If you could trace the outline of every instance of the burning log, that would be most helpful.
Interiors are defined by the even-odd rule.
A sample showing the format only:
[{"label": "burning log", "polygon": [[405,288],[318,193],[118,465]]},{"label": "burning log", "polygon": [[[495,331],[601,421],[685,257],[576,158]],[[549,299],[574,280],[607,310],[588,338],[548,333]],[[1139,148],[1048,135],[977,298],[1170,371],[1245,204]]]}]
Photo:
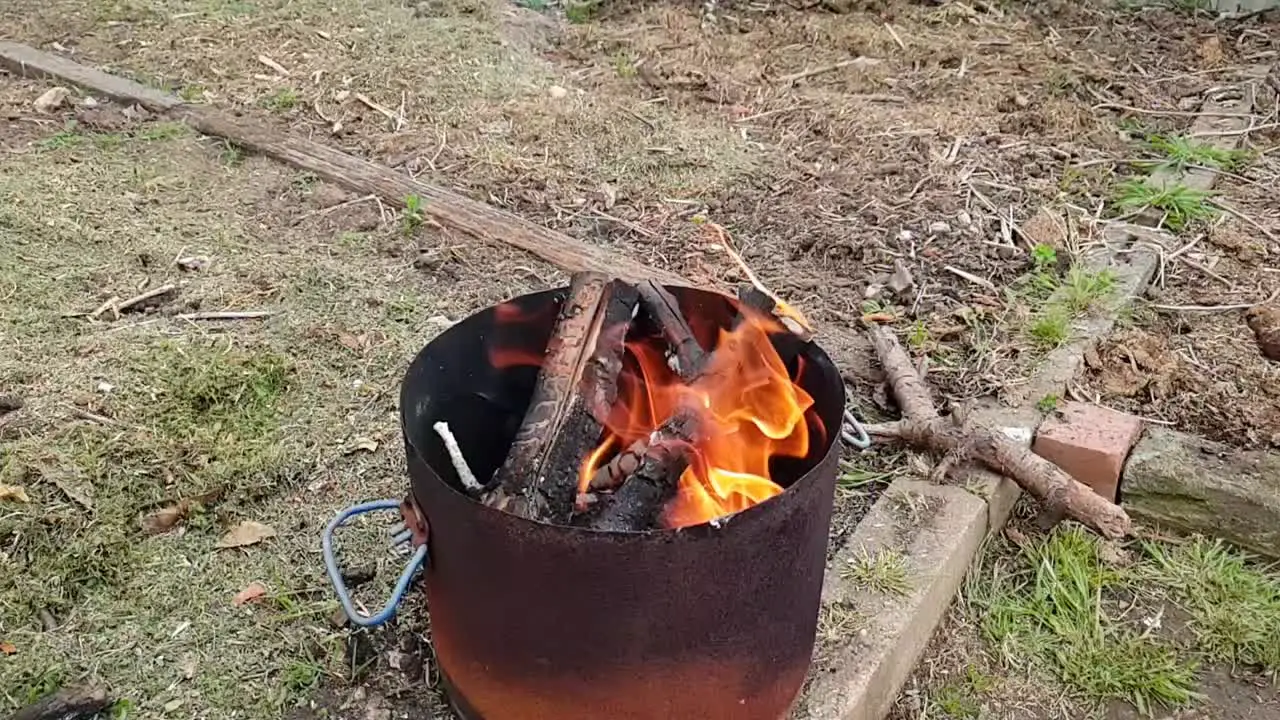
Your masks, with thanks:
[{"label": "burning log", "polygon": [[663,333],[674,354],[676,372],[687,384],[701,375],[706,361],[707,353],[698,342],[679,308],[678,301],[656,281],[649,280],[637,286],[644,310]]},{"label": "burning log", "polygon": [[664,506],[675,494],[679,479],[689,463],[693,440],[697,432],[697,416],[691,413],[678,413],[670,418],[648,437],[643,450],[637,456],[631,448],[614,459],[629,458],[624,464],[633,468],[623,479],[615,492],[602,502],[597,501],[601,507],[589,518],[589,526],[598,530],[631,531],[647,529],[655,524]]},{"label": "burning log", "polygon": [[603,423],[614,398],[624,350],[624,340],[639,299],[636,289],[628,284],[591,271],[574,274],[550,340],[527,411],[504,464],[497,470],[482,501],[487,505],[533,520],[554,521],[567,520],[577,488],[579,464],[601,440]]},{"label": "burning log", "polygon": [[1102,497],[1053,464],[991,429],[966,423],[955,417],[939,417],[928,392],[928,388],[891,332],[873,324],[868,330],[904,418],[900,422],[866,426],[867,432],[874,437],[902,442],[922,450],[944,456],[938,467],[943,472],[961,461],[976,460],[993,471],[1009,477],[1044,505],[1048,513],[1077,520],[1108,538],[1122,538],[1131,532],[1131,520],[1123,509]]},{"label": "burning log", "polygon": [[[595,529],[620,531],[644,529],[654,525],[667,501],[675,494],[680,478],[691,461],[690,455],[699,432],[697,412],[690,408],[678,410],[647,436],[637,440],[597,470],[575,502],[575,511],[592,513],[587,523]],[[716,351],[709,353],[698,343],[676,300],[656,282],[650,281],[639,286],[641,303],[653,322],[658,325],[675,356],[677,373],[686,385],[695,386],[708,380],[715,363],[711,360]],[[750,297],[731,325],[736,326],[746,320],[747,307],[771,313],[775,302],[761,294]],[[604,497],[595,493],[613,490],[612,496]]]}]

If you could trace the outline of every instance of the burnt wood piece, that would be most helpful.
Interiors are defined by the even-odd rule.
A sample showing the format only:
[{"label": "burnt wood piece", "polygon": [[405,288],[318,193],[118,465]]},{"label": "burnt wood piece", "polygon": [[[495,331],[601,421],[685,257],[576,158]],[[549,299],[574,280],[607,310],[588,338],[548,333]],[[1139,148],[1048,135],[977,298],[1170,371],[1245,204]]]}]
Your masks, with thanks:
[{"label": "burnt wood piece", "polygon": [[90,718],[107,709],[114,702],[108,695],[105,688],[94,686],[63,688],[19,710],[11,716],[8,720],[77,720],[83,718]]},{"label": "burnt wood piece", "polygon": [[685,383],[693,381],[701,375],[706,361],[707,353],[697,341],[687,321],[682,314],[677,300],[656,281],[650,280],[637,285],[642,306],[654,323],[662,332],[676,359],[676,372]]},{"label": "burnt wood piece", "polygon": [[635,462],[635,467],[611,496],[598,496],[588,522],[589,526],[597,530],[618,531],[643,531],[655,527],[666,504],[676,493],[679,479],[690,462],[690,453],[697,430],[697,415],[679,411],[649,436],[643,452]]},{"label": "burnt wood piece", "polygon": [[593,272],[574,273],[547,349],[528,408],[507,457],[490,482],[491,488],[482,499],[485,504],[528,519],[551,522],[566,521],[572,511],[581,460],[599,444],[603,432],[601,403],[616,395],[617,374],[620,370],[624,338],[639,298],[633,286]]}]

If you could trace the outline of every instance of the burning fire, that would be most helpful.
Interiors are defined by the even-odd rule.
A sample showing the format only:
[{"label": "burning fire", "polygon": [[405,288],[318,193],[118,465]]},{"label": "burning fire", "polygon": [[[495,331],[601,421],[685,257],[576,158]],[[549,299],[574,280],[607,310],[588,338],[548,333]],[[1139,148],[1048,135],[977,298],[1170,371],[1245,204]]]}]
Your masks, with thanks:
[{"label": "burning fire", "polygon": [[810,436],[805,416],[814,401],[792,378],[769,338],[771,332],[786,332],[775,319],[751,311],[735,329],[719,331],[718,342],[701,377],[687,385],[672,371],[661,341],[629,341],[626,346],[639,372],[625,370],[618,383],[618,400],[607,422],[606,437],[581,467],[580,489],[585,490],[592,475],[617,450],[647,436],[676,411],[696,412],[698,432],[690,450],[690,464],[680,477],[677,495],[667,504],[662,518],[665,526],[675,528],[699,524],[749,508],[782,492],[782,487],[770,479],[769,460],[776,456],[803,458],[809,451]]}]

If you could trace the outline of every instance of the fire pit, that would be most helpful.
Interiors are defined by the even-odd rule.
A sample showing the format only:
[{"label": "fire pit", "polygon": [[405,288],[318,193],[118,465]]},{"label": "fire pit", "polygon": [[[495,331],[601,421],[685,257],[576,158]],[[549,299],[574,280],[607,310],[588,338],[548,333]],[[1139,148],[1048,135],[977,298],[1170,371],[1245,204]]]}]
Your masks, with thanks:
[{"label": "fire pit", "polygon": [[[769,304],[747,303],[702,289],[640,286],[575,275],[572,286],[519,297],[466,318],[437,337],[414,358],[401,390],[401,412],[412,491],[402,506],[418,562],[429,553],[424,572],[434,648],[452,702],[462,718],[490,720],[710,719],[777,720],[785,716],[805,680],[815,639],[844,403],[842,379],[822,349],[785,329]],[[325,536],[326,558],[348,613],[363,625],[389,617],[393,604],[373,619],[354,614],[333,561],[330,534],[354,510],[335,518]]]}]

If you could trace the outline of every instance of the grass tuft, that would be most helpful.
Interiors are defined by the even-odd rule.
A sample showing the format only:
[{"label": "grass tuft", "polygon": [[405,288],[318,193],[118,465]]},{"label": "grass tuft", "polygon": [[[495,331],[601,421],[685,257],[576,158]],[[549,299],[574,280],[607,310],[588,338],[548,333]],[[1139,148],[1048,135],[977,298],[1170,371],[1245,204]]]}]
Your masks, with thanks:
[{"label": "grass tuft", "polygon": [[1126,700],[1145,714],[1158,707],[1178,707],[1195,698],[1196,664],[1179,657],[1174,646],[1149,635],[1140,635],[1108,614],[1103,598],[1127,583],[1121,572],[1105,565],[1099,558],[1097,539],[1081,529],[1072,527],[1030,544],[1021,551],[1027,565],[1012,574],[997,574],[971,601],[981,611],[983,631],[1009,663],[1016,656],[1029,657],[1083,695],[1095,701]]},{"label": "grass tuft", "polygon": [[873,554],[864,552],[849,561],[842,573],[844,577],[877,592],[894,595],[906,595],[910,590],[910,586],[906,561],[900,552],[882,548]]},{"label": "grass tuft", "polygon": [[1272,571],[1260,570],[1250,566],[1249,557],[1228,547],[1220,540],[1197,538],[1187,543],[1173,546],[1144,542],[1145,554],[1152,560],[1139,568],[1140,577],[1167,591],[1174,603],[1190,614],[1198,648],[1209,661],[1261,667],[1275,679],[1280,676],[1280,577]]},{"label": "grass tuft", "polygon": [[1180,230],[1197,221],[1210,220],[1216,217],[1218,213],[1209,202],[1210,193],[1187,188],[1183,183],[1161,187],[1150,184],[1144,179],[1133,179],[1116,186],[1113,202],[1116,209],[1122,214],[1139,212],[1149,209],[1157,210],[1165,216],[1164,224],[1174,231]]},{"label": "grass tuft", "polygon": [[1192,139],[1184,136],[1168,136],[1157,134],[1149,134],[1143,139],[1147,149],[1163,158],[1163,166],[1178,170],[1191,166],[1202,166],[1231,171],[1239,170],[1248,164],[1253,157],[1248,150],[1219,148],[1209,144],[1196,142]]}]

